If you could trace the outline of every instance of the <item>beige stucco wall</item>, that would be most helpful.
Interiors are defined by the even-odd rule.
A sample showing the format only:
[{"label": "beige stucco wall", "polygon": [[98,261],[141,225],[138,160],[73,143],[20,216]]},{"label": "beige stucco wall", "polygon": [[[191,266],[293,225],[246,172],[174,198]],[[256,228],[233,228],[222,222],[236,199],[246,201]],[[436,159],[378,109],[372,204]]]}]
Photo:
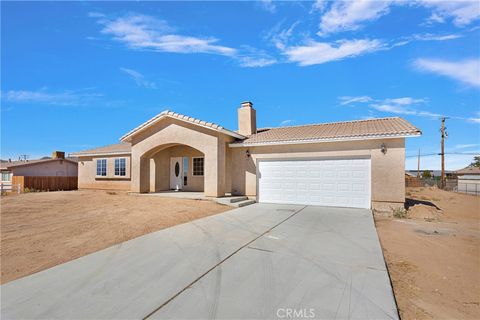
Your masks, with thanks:
[{"label": "beige stucco wall", "polygon": [[[334,142],[311,144],[283,145],[256,147],[229,148],[232,171],[231,183],[231,192],[256,198],[257,181],[256,176],[256,165],[258,159],[279,159],[296,158],[351,157],[366,156],[371,158],[372,200],[373,207],[397,205],[404,202],[405,196],[404,162],[405,156],[405,146],[403,138],[395,139],[370,140],[343,142]],[[383,154],[380,149],[383,142],[387,147],[387,153]],[[250,157],[245,156],[247,148],[250,153]]]},{"label": "beige stucco wall", "polygon": [[[78,168],[78,189],[94,189],[117,190],[130,190],[131,179],[131,164],[130,155],[126,154],[124,155],[107,156],[97,157],[79,157]],[[126,176],[119,177],[114,175],[114,160],[117,158],[126,158]],[[96,159],[107,159],[107,176],[103,177],[96,177]]]},{"label": "beige stucco wall", "polygon": [[58,159],[58,160],[51,161],[39,163],[34,163],[27,165],[20,166],[10,168],[14,176],[78,176],[77,164],[72,162]]},{"label": "beige stucco wall", "polygon": [[238,109],[238,132],[243,135],[248,136],[257,132],[256,124],[256,110],[252,107],[247,105],[249,104],[247,102],[246,106],[243,106]]},{"label": "beige stucco wall", "polygon": [[[176,119],[167,118],[162,120],[141,132],[135,134],[132,138],[132,178],[131,191],[136,192],[149,192],[154,188],[156,189],[161,186],[152,183],[151,177],[158,175],[149,172],[155,167],[152,163],[152,159],[158,152],[173,146],[182,145],[188,146],[195,149],[204,154],[204,192],[206,196],[218,197],[225,195],[226,181],[226,160],[227,144],[234,139],[214,130],[187,123]],[[158,160],[158,163],[167,163],[165,158]],[[158,178],[162,177],[161,173]]]},{"label": "beige stucco wall", "polygon": [[[204,176],[193,176],[193,157],[204,157],[203,153],[197,150],[187,146],[179,145],[162,150],[152,156],[150,163],[150,192],[162,191],[170,189],[170,159],[173,157],[188,157],[187,184],[186,186],[184,185],[182,190],[187,191],[204,192]],[[183,164],[183,158],[182,160],[182,166]]]}]

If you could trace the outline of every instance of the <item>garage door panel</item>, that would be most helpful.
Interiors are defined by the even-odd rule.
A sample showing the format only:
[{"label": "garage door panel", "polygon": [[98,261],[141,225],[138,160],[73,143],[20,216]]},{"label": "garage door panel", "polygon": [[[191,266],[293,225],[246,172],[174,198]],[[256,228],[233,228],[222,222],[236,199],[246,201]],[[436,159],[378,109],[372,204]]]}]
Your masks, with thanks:
[{"label": "garage door panel", "polygon": [[259,161],[258,189],[260,202],[281,203],[351,207],[370,208],[370,175],[370,159],[336,159],[332,160],[299,160],[277,161]]}]

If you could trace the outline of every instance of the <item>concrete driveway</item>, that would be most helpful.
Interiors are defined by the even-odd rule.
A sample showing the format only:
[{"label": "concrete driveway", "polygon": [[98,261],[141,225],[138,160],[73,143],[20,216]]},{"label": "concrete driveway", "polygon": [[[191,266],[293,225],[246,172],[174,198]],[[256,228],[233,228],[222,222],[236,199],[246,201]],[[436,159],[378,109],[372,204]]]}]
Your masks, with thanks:
[{"label": "concrete driveway", "polygon": [[397,312],[388,276],[370,210],[286,205],[256,204],[149,234],[18,280],[6,284],[1,287],[1,319],[35,318],[62,319],[150,319],[274,318],[327,318],[398,319]]}]

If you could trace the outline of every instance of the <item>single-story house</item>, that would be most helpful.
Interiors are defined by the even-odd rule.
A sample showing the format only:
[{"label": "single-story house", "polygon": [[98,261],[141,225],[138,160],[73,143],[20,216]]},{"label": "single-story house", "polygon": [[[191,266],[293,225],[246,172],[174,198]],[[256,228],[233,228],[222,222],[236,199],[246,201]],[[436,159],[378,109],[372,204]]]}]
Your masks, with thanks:
[{"label": "single-story house", "polygon": [[[433,170],[427,169],[424,169],[420,170],[420,177],[425,178],[423,177],[425,172],[429,172],[430,174],[430,178],[440,178],[441,176],[441,170]],[[453,171],[445,170],[445,175],[447,179],[450,178],[455,178],[456,176]],[[407,175],[417,177],[418,171],[416,170],[406,170],[406,173]]]},{"label": "single-story house", "polygon": [[458,176],[467,175],[471,176],[474,175],[480,175],[480,167],[470,166],[461,169],[453,172]]},{"label": "single-story house", "polygon": [[458,192],[470,194],[475,195],[480,195],[480,175],[460,175],[462,176],[458,176],[458,181],[457,190]]},{"label": "single-story house", "polygon": [[67,176],[74,177],[78,176],[78,164],[75,158],[65,158],[65,153],[60,151],[54,151],[51,157],[47,157],[40,159],[11,161],[13,160],[2,161],[0,168],[2,182],[11,182],[13,176],[27,176],[31,177],[36,176]]},{"label": "single-story house", "polygon": [[238,131],[232,131],[214,123],[204,121],[170,111],[164,111],[121,137],[121,143],[74,153],[79,160],[79,188],[109,189],[128,190],[139,193],[157,192],[167,190],[199,191],[210,197],[221,197],[227,194],[247,196],[259,202],[303,204],[384,209],[396,206],[403,206],[405,199],[405,137],[421,136],[421,131],[404,119],[396,117],[284,127],[256,129],[256,112],[251,102],[243,102],[238,110]]}]

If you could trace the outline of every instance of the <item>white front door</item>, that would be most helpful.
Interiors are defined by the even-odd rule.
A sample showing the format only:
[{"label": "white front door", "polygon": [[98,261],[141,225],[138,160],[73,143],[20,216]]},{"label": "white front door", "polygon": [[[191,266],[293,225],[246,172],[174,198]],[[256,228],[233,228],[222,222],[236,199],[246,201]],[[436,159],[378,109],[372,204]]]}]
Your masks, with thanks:
[{"label": "white front door", "polygon": [[258,168],[258,184],[259,202],[296,204],[363,208],[370,208],[371,194],[371,167],[370,159],[338,159],[310,160],[301,160],[259,161]]},{"label": "white front door", "polygon": [[170,189],[173,189],[178,190],[182,189],[183,183],[182,185],[183,170],[182,161],[182,157],[172,157],[170,163]]}]

